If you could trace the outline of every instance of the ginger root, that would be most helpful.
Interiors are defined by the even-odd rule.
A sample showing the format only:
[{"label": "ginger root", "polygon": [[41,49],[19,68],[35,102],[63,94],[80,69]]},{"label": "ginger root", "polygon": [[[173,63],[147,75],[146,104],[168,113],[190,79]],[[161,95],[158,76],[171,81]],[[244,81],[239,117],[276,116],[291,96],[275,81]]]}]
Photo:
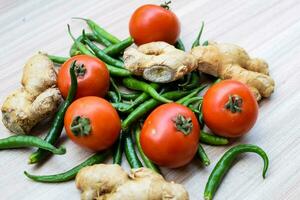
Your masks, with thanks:
[{"label": "ginger root", "polygon": [[24,134],[29,133],[33,126],[44,119],[52,115],[57,111],[58,107],[62,100],[59,90],[56,87],[56,81],[57,75],[55,71],[53,62],[46,56],[42,54],[37,54],[29,59],[25,65],[21,82],[23,87],[16,90],[9,95],[4,102],[1,109],[2,113],[2,120],[7,129],[15,133],[19,133]]},{"label": "ginger root", "polygon": [[164,83],[173,81],[178,79],[197,68],[199,71],[224,79],[232,79],[240,81],[249,86],[258,101],[263,97],[268,97],[274,92],[274,80],[269,75],[268,65],[264,60],[255,58],[250,58],[246,51],[242,48],[233,44],[219,43],[221,44],[211,43],[207,46],[199,46],[192,49],[190,53],[185,52],[177,49],[175,47],[164,42],[153,42],[142,45],[138,47],[132,46],[126,49],[124,53],[124,59],[125,67],[135,75],[143,76],[147,80],[154,82],[159,82]]},{"label": "ginger root", "polygon": [[273,93],[274,89],[274,81],[269,75],[268,64],[264,60],[255,58],[251,59],[244,49],[236,45],[223,43],[222,44],[212,43],[207,46],[199,46],[192,49],[191,54],[196,58],[197,62],[198,70],[205,73],[218,77],[222,79],[231,79],[240,81],[248,85],[253,92],[255,96],[258,101],[263,97],[269,97]]},{"label": "ginger root", "polygon": [[186,74],[192,71],[196,68],[196,64],[195,60],[192,55],[183,51],[177,49],[173,46],[167,43],[163,42],[151,42],[137,47],[133,45],[127,48],[124,52],[124,61],[125,67],[135,75],[142,75],[144,79],[154,82],[165,83],[173,81],[178,79],[182,77]]},{"label": "ginger root", "polygon": [[86,167],[80,170],[76,177],[76,185],[78,189],[82,191],[81,196],[82,200],[157,200],[188,200],[189,198],[187,192],[182,185],[170,182],[166,182],[161,175],[147,168],[141,168],[132,170],[130,174],[127,174],[119,165],[113,164],[99,164]]}]

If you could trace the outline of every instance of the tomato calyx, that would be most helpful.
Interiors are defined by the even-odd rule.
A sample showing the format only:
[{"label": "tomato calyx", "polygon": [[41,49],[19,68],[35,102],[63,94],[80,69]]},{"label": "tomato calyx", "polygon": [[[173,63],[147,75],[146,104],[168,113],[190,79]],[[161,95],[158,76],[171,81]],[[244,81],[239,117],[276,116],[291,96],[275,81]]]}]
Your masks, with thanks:
[{"label": "tomato calyx", "polygon": [[229,99],[227,103],[226,102],[225,107],[228,111],[229,109],[232,113],[241,112],[242,112],[242,107],[241,109],[243,101],[243,100],[240,96],[236,95],[229,95]]},{"label": "tomato calyx", "polygon": [[80,116],[76,116],[73,120],[71,124],[70,128],[72,132],[75,136],[86,136],[90,134],[91,130],[90,119],[88,118],[82,117]]},{"label": "tomato calyx", "polygon": [[177,116],[172,119],[177,130],[181,132],[185,135],[189,135],[191,133],[193,126],[193,124],[191,118],[186,118],[185,116],[178,114]]},{"label": "tomato calyx", "polygon": [[170,10],[170,6],[169,6],[171,3],[171,1],[166,1],[168,2],[164,2],[164,3],[160,5],[161,7],[167,10]]},{"label": "tomato calyx", "polygon": [[81,65],[75,64],[75,66],[74,70],[77,77],[83,77],[85,75],[86,71],[86,66],[85,68],[84,64],[79,64]]}]

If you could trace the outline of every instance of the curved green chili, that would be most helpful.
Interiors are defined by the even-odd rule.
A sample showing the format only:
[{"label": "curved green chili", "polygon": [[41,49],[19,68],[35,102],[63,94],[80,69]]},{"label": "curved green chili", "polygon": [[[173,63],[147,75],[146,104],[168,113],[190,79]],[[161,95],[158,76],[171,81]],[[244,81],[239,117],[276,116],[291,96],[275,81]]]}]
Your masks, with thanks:
[{"label": "curved green chili", "polygon": [[142,91],[148,93],[150,96],[159,101],[166,103],[173,102],[169,100],[158,94],[156,90],[149,84],[145,82],[141,81],[138,80],[130,77],[127,78],[124,78],[122,82],[124,86],[125,86],[130,89]]},{"label": "curved green chili", "polygon": [[209,166],[210,165],[210,161],[205,151],[201,145],[200,143],[198,146],[198,149],[197,154],[200,160],[205,166]]},{"label": "curved green chili", "polygon": [[[77,87],[77,78],[74,69],[76,65],[76,61],[74,61],[71,66],[70,69],[71,82],[71,86],[68,92],[68,95],[66,99],[61,106],[56,114],[52,123],[49,131],[44,139],[45,141],[50,143],[52,144],[56,143],[56,142],[60,136],[64,125],[64,116],[67,109],[74,99],[76,95]],[[38,149],[38,150],[30,155],[29,159],[29,163],[31,164],[36,163],[40,161],[47,155],[47,151],[40,149]]]},{"label": "curved green chili", "polygon": [[124,143],[125,155],[127,160],[129,164],[132,169],[139,168],[143,167],[143,166],[137,155],[135,151],[135,149],[131,136],[132,135],[127,132],[124,132],[125,136],[124,134],[125,139]]},{"label": "curved green chili", "polygon": [[110,85],[113,90],[117,95],[118,101],[116,102],[120,102],[121,100],[121,96],[120,91],[116,83],[115,84],[115,80],[111,77],[110,78]]},{"label": "curved green chili", "polygon": [[111,102],[115,103],[119,103],[119,99],[117,93],[113,91],[108,91],[107,94],[108,99],[109,98]]},{"label": "curved green chili", "polygon": [[186,79],[183,83],[179,83],[178,85],[179,87],[183,87],[189,84],[191,80],[192,73],[188,73],[185,77],[186,77]]},{"label": "curved green chili", "polygon": [[134,131],[135,140],[137,148],[142,159],[146,167],[153,170],[154,171],[158,173],[161,173],[160,170],[157,165],[154,164],[144,153],[141,146],[140,141],[140,136],[141,132],[140,127],[138,124],[137,127],[136,125],[133,131]]},{"label": "curved green chili", "polygon": [[263,160],[264,162],[263,173],[262,175],[264,179],[268,168],[268,166],[269,160],[267,155],[264,151],[264,150],[259,147],[255,145],[247,144],[243,144],[233,147],[226,152],[218,162],[211,173],[206,184],[205,190],[204,193],[204,199],[207,200],[212,200],[213,197],[224,176],[229,170],[233,162],[238,155],[242,153],[248,152],[252,152],[258,154]]},{"label": "curved green chili", "polygon": [[127,77],[131,75],[132,75],[130,71],[124,68],[124,69],[116,67],[106,64],[107,68],[108,69],[111,76],[118,77]]},{"label": "curved green chili", "polygon": [[208,132],[201,131],[200,138],[200,142],[210,145],[219,146],[224,145],[226,145],[230,142],[229,141],[227,138],[221,137],[207,133]]},{"label": "curved green chili", "polygon": [[192,48],[196,47],[200,45],[200,40],[204,27],[204,22],[202,21],[200,30],[195,40],[192,45]]},{"label": "curved green chili", "polygon": [[114,146],[113,157],[113,164],[117,164],[121,165],[122,161],[123,149],[124,143],[124,139],[123,132],[121,131],[118,139]]},{"label": "curved green chili", "polygon": [[179,38],[174,45],[175,47],[176,48],[180,50],[185,51],[185,47],[181,39]]},{"label": "curved green chili", "polygon": [[95,57],[95,55],[81,42],[75,39],[71,32],[69,23],[67,26],[68,28],[68,32],[70,36],[75,44],[76,48],[80,50],[79,51],[86,55],[89,55]]},{"label": "curved green chili", "polygon": [[29,172],[24,171],[24,174],[29,178],[37,182],[53,183],[64,182],[74,179],[77,174],[79,171],[81,169],[87,166],[90,166],[96,164],[102,163],[107,157],[109,155],[109,151],[104,151],[106,152],[101,152],[97,153],[90,157],[82,163],[71,169],[65,172],[59,174],[49,175],[34,175],[27,173]]},{"label": "curved green chili", "polygon": [[62,64],[68,60],[68,58],[59,56],[51,55],[47,54],[47,57],[54,63],[58,64]]},{"label": "curved green chili", "polygon": [[92,30],[99,34],[99,35],[109,41],[110,43],[115,44],[120,42],[120,40],[116,37],[111,34],[101,27],[96,23],[90,19],[75,17],[72,19],[80,19],[86,21],[86,22],[90,28]]},{"label": "curved green chili", "polygon": [[131,101],[134,100],[139,97],[142,93],[138,92],[134,93],[122,93],[121,91],[121,95],[122,99]]},{"label": "curved green chili", "polygon": [[124,68],[124,66],[123,62],[122,62],[107,55],[104,51],[99,48],[91,41],[86,37],[84,32],[83,30],[83,35],[85,43],[88,45],[99,59],[108,64],[111,65],[116,66],[114,67]]},{"label": "curved green chili", "polygon": [[[135,106],[139,105],[144,102],[150,98],[150,95],[148,93],[144,92],[138,96],[134,101],[129,104],[131,105],[127,107],[123,107],[125,108],[120,110],[122,112],[128,112],[128,111],[133,109]],[[157,83],[150,83],[151,87],[153,87],[156,91],[159,87],[159,85]]]},{"label": "curved green chili", "polygon": [[120,102],[114,102],[116,103],[112,103],[112,106],[117,110],[121,112],[126,112],[124,113],[132,112],[133,110],[133,108],[131,104]]},{"label": "curved green chili", "polygon": [[196,87],[200,84],[200,78],[198,72],[192,72],[191,79],[190,83],[188,85],[184,86],[184,89],[192,89]]},{"label": "curved green chili", "polygon": [[185,100],[182,104],[182,105],[187,106],[198,101],[202,101],[203,99],[203,97],[201,96],[195,96],[197,97],[192,97],[189,99]]},{"label": "curved green chili", "polygon": [[[76,42],[74,42],[71,47],[69,53],[70,56],[72,57],[76,55],[82,54],[82,52],[81,52],[77,49]],[[98,40],[95,36],[95,35],[90,33],[86,33],[86,37],[88,37],[91,41],[95,41],[101,44],[102,44],[101,40]],[[77,37],[76,40],[77,41],[83,43],[81,42],[85,42],[83,40],[83,36],[81,35]]]},{"label": "curved green chili", "polygon": [[195,89],[190,93],[186,96],[176,101],[176,103],[182,104],[182,103],[195,96],[199,94],[197,93],[199,93],[204,89],[208,86],[207,85],[203,85]]},{"label": "curved green chili", "polygon": [[116,55],[120,53],[125,49],[130,46],[134,42],[132,37],[129,37],[124,40],[120,42],[113,45],[111,45],[109,46],[104,49],[103,48],[103,52],[110,56],[112,56]]},{"label": "curved green chili", "polygon": [[0,149],[11,149],[15,148],[32,147],[37,147],[51,152],[54,154],[56,154],[61,155],[66,153],[66,149],[63,147],[57,148],[48,142],[45,141],[39,138],[40,137],[25,135],[14,135],[16,136],[11,136],[6,138],[0,139]]},{"label": "curved green chili", "polygon": [[[122,130],[123,130],[127,131],[132,124],[157,106],[163,103],[154,99],[148,99],[150,100],[146,101],[138,106],[135,110],[130,113],[122,123]],[[161,95],[164,97],[172,100],[176,100],[190,93],[190,91],[171,91],[163,94]]]}]

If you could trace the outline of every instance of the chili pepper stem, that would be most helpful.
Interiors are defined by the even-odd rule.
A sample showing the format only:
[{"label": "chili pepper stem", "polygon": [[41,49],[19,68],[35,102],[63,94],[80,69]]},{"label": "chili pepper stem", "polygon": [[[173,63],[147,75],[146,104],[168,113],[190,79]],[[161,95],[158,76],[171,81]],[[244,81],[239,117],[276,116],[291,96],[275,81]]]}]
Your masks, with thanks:
[{"label": "chili pepper stem", "polygon": [[70,19],[76,19],[83,20],[87,22],[89,20],[87,18],[77,17],[73,17]]}]

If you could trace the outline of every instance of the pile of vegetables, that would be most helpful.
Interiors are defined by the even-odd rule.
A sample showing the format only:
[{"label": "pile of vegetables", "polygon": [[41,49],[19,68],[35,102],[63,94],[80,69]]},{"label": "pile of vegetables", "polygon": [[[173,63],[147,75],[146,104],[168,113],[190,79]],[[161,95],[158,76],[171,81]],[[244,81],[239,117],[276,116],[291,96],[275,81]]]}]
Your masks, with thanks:
[{"label": "pile of vegetables", "polygon": [[[183,186],[165,181],[158,166],[177,168],[188,164],[196,157],[207,167],[211,162],[201,143],[216,146],[229,144],[229,139],[244,136],[254,125],[258,115],[258,99],[270,96],[274,89],[274,81],[270,78],[266,62],[260,59],[251,59],[243,49],[235,45],[214,43],[206,41],[201,45],[200,40],[203,29],[203,23],[190,52],[186,52],[183,43],[179,38],[180,30],[179,20],[169,7],[170,1],[160,6],[152,5],[143,5],[133,13],[129,25],[131,37],[121,40],[105,30],[91,19],[75,18],[86,22],[92,32],[82,31],[82,36],[74,37],[68,24],[68,32],[74,43],[70,50],[70,57],[39,54],[29,59],[24,69],[21,89],[14,92],[7,98],[2,107],[4,125],[13,132],[19,134],[0,140],[0,149],[27,147],[35,147],[40,148],[29,156],[29,164],[41,163],[50,153],[60,155],[67,151],[64,147],[55,147],[64,127],[69,138],[80,146],[96,152],[84,162],[63,173],[51,175],[35,175],[25,172],[26,176],[35,181],[52,183],[68,181],[76,178],[76,185],[82,192],[82,199],[139,199],[188,199],[188,195]],[[264,162],[263,177],[265,177],[268,166],[268,157],[260,147],[249,144],[240,144],[227,151],[213,169],[205,188],[204,198],[208,200],[212,198],[226,173],[237,155],[247,152],[253,152],[261,156]],[[34,136],[27,135],[35,124],[55,114],[50,130],[44,140]],[[128,175],[121,168],[123,153],[133,171]],[[113,165],[101,165],[109,155],[113,156]],[[206,125],[214,134],[203,131]],[[57,74],[53,62],[59,67]]]}]

